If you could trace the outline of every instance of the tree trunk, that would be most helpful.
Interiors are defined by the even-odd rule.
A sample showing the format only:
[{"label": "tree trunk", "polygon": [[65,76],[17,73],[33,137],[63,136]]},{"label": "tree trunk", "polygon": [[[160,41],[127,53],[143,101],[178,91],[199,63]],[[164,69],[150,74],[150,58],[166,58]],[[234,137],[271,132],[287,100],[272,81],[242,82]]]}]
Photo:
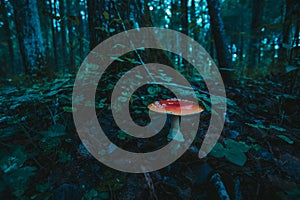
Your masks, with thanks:
[{"label": "tree trunk", "polygon": [[[67,43],[67,22],[66,24],[67,19],[66,10],[66,1],[64,0],[60,0],[59,5],[60,16],[62,20],[61,21],[60,23],[61,27],[61,43],[62,45],[66,45]],[[63,70],[64,72],[67,67],[67,57],[68,53],[67,52],[67,48],[62,48],[61,51],[62,62],[63,66],[64,66],[62,70]]]},{"label": "tree trunk", "polygon": [[[179,30],[177,26],[175,26],[179,24],[176,19],[177,19],[177,11],[178,7],[177,3],[179,3],[175,0],[171,0],[171,16],[170,21],[169,28],[175,30]],[[174,60],[175,65],[179,65],[178,60],[179,62],[179,56],[174,54],[171,54],[171,59]]]},{"label": "tree trunk", "polygon": [[15,73],[16,71],[14,67],[14,52],[12,39],[12,33],[10,28],[8,19],[7,10],[8,9],[5,1],[3,0],[1,0],[0,3],[0,11],[5,14],[3,17],[3,28],[5,32],[5,40],[7,44],[8,54],[8,58],[3,60],[6,62],[1,64],[4,65],[2,74],[2,77],[6,75],[11,73]]},{"label": "tree trunk", "polygon": [[43,41],[40,26],[40,24],[36,0],[16,0],[12,1],[14,9],[15,21],[17,31],[18,35],[19,45],[24,67],[24,72],[27,74],[31,74],[34,68],[39,67],[45,64],[44,51]]},{"label": "tree trunk", "polygon": [[53,70],[55,71],[57,69],[58,65],[57,47],[57,42],[56,38],[57,34],[57,24],[54,22],[57,20],[53,19],[56,17],[56,1],[52,2],[52,0],[49,0],[51,16],[51,24],[52,40],[53,57],[52,59],[54,60],[54,66],[52,66]]},{"label": "tree trunk", "polygon": [[[232,68],[232,63],[231,54],[229,48],[229,46],[226,40],[226,36],[223,22],[220,11],[220,5],[219,0],[207,0],[210,18],[212,32],[213,32],[215,46],[216,48],[217,55],[219,67],[224,68]],[[226,71],[221,71],[222,76],[224,81],[225,81],[225,84],[231,82],[231,74],[229,71],[225,70]]]},{"label": "tree trunk", "polygon": [[93,0],[89,0],[87,1],[88,11],[88,19],[90,43],[90,50],[91,50],[104,39],[103,36],[103,32],[106,31],[103,26],[103,21],[105,21],[104,17],[103,16],[105,9],[105,0],[97,0],[99,1]]},{"label": "tree trunk", "polygon": [[255,0],[253,1],[252,14],[251,33],[251,37],[249,47],[250,47],[249,54],[249,61],[250,67],[254,68],[258,67],[260,59],[260,47],[261,33],[261,29],[263,21],[262,16],[263,18],[263,14],[264,0]]},{"label": "tree trunk", "polygon": [[190,13],[191,19],[191,23],[193,26],[192,35],[194,40],[195,39],[197,42],[199,38],[199,34],[196,30],[198,29],[195,28],[197,23],[196,8],[195,4],[195,0],[192,0],[191,3],[191,8]]},{"label": "tree trunk", "polygon": [[181,19],[181,24],[182,30],[181,32],[187,35],[188,35],[188,4],[187,6],[188,2],[187,0],[181,0],[181,14],[182,12]]}]

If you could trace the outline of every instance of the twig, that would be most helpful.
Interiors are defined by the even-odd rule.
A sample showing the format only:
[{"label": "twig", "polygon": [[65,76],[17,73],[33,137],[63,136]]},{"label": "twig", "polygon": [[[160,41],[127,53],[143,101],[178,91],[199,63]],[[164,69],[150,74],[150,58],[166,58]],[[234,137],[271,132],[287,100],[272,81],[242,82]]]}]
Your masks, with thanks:
[{"label": "twig", "polygon": [[260,184],[258,184],[256,190],[256,199],[260,199],[257,197],[259,196],[260,188]]},{"label": "twig", "polygon": [[54,126],[56,123],[55,117],[52,112],[50,108],[48,107],[50,106],[46,106],[50,114],[53,121]]},{"label": "twig", "polygon": [[150,196],[151,194],[152,199],[157,200],[158,200],[158,198],[155,192],[154,186],[153,182],[149,173],[144,173],[144,176],[148,185],[150,192]]},{"label": "twig", "polygon": [[272,151],[272,147],[270,143],[270,142],[267,141],[266,143],[270,152],[270,153],[274,154],[273,149]]},{"label": "twig", "polygon": [[240,182],[239,178],[237,178],[234,180],[235,188],[235,200],[242,200],[242,195],[240,187]]},{"label": "twig", "polygon": [[221,177],[219,173],[216,173],[212,175],[210,179],[210,182],[214,187],[218,193],[219,196],[221,200],[230,200],[230,198],[228,194],[224,184],[221,179]]}]

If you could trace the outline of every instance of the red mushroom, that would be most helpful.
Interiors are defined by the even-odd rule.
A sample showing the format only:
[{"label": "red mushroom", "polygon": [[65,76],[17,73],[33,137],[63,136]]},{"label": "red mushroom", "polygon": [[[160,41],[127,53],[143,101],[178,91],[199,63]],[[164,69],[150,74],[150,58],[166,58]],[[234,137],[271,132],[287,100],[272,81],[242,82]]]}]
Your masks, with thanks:
[{"label": "red mushroom", "polygon": [[171,127],[170,131],[168,135],[168,138],[172,140],[173,139],[183,143],[184,139],[184,138],[180,130],[180,116],[192,115],[195,114],[199,113],[203,111],[203,108],[198,105],[199,104],[191,101],[176,99],[169,99],[167,100],[163,100],[152,103],[148,106],[149,109],[155,112],[162,113],[166,113],[171,115],[172,116]]}]

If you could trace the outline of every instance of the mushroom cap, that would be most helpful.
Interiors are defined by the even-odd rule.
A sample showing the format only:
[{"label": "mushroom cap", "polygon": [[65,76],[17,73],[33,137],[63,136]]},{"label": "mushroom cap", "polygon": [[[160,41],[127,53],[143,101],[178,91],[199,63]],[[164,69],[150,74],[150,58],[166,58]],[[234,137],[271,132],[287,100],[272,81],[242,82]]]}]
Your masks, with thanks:
[{"label": "mushroom cap", "polygon": [[156,112],[161,113],[165,113],[173,115],[181,116],[188,115],[196,114],[201,112],[204,110],[203,107],[199,106],[197,101],[197,103],[188,100],[174,99],[169,99],[167,100],[163,100],[157,101],[148,105],[148,108],[153,111]]}]

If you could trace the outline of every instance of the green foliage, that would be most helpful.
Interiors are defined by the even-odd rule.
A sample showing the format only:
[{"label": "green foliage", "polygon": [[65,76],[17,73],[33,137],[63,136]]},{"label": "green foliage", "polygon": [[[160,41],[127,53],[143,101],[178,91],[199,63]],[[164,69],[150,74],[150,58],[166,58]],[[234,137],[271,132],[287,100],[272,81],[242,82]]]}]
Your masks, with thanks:
[{"label": "green foliage", "polygon": [[109,199],[109,193],[107,192],[100,192],[94,189],[92,189],[87,193],[86,193],[82,199],[83,200],[92,200],[97,199],[102,200]]},{"label": "green foliage", "polygon": [[282,132],[285,132],[286,130],[286,129],[275,125],[271,125],[267,126],[262,124],[255,124],[247,123],[245,124],[254,128],[269,130],[272,129]]},{"label": "green foliage", "polygon": [[57,137],[62,136],[66,134],[66,127],[64,125],[60,124],[56,124],[54,125],[49,127],[49,129],[45,131],[41,131],[40,134],[45,137]]},{"label": "green foliage", "polygon": [[12,192],[16,197],[20,197],[24,194],[28,187],[29,178],[35,174],[36,168],[27,166],[28,167],[23,167],[9,174],[4,174],[3,177],[3,182],[9,187]]},{"label": "green foliage", "polygon": [[230,162],[243,167],[247,160],[247,156],[245,154],[250,148],[248,145],[243,142],[240,141],[238,142],[231,139],[225,139],[224,141],[225,147],[220,143],[219,142],[217,143],[209,154],[210,155],[217,158],[222,158],[225,156],[226,159]]},{"label": "green foliage", "polygon": [[1,155],[0,165],[2,177],[2,181],[0,181],[0,192],[5,188],[3,187],[8,187],[11,191],[16,197],[21,197],[25,192],[28,187],[29,178],[33,175],[35,174],[36,168],[34,167],[27,166],[23,166],[23,165],[27,159],[27,155],[24,151],[24,147],[22,146],[12,146],[9,151],[2,149],[0,153]]},{"label": "green foliage", "polygon": [[118,132],[117,138],[118,136],[118,139],[123,140],[129,139],[133,138],[133,137],[127,134],[120,130]]},{"label": "green foliage", "polygon": [[10,152],[12,153],[6,152],[8,151],[2,149],[0,155],[1,153],[0,167],[3,172],[3,173],[7,173],[13,171],[20,168],[24,163],[27,159],[27,155],[24,152],[24,147],[22,146],[15,146],[10,149]]},{"label": "green foliage", "polygon": [[295,190],[291,190],[282,192],[277,192],[282,200],[288,200],[299,199],[300,197],[300,190],[298,189],[293,189]]},{"label": "green foliage", "polygon": [[294,141],[292,140],[288,137],[284,135],[277,135],[277,137],[278,137],[289,144],[294,144]]},{"label": "green foliage", "polygon": [[293,71],[298,70],[300,69],[300,67],[298,66],[287,65],[286,68],[286,73],[289,73]]},{"label": "green foliage", "polygon": [[58,161],[58,162],[63,163],[67,163],[67,162],[72,160],[72,155],[64,151],[60,150],[58,153],[59,156]]},{"label": "green foliage", "polygon": [[60,138],[54,137],[55,138],[48,137],[44,137],[42,138],[41,138],[39,142],[39,146],[42,150],[43,152],[48,153],[52,152],[58,148],[59,148],[59,147],[61,143],[61,142]]}]

